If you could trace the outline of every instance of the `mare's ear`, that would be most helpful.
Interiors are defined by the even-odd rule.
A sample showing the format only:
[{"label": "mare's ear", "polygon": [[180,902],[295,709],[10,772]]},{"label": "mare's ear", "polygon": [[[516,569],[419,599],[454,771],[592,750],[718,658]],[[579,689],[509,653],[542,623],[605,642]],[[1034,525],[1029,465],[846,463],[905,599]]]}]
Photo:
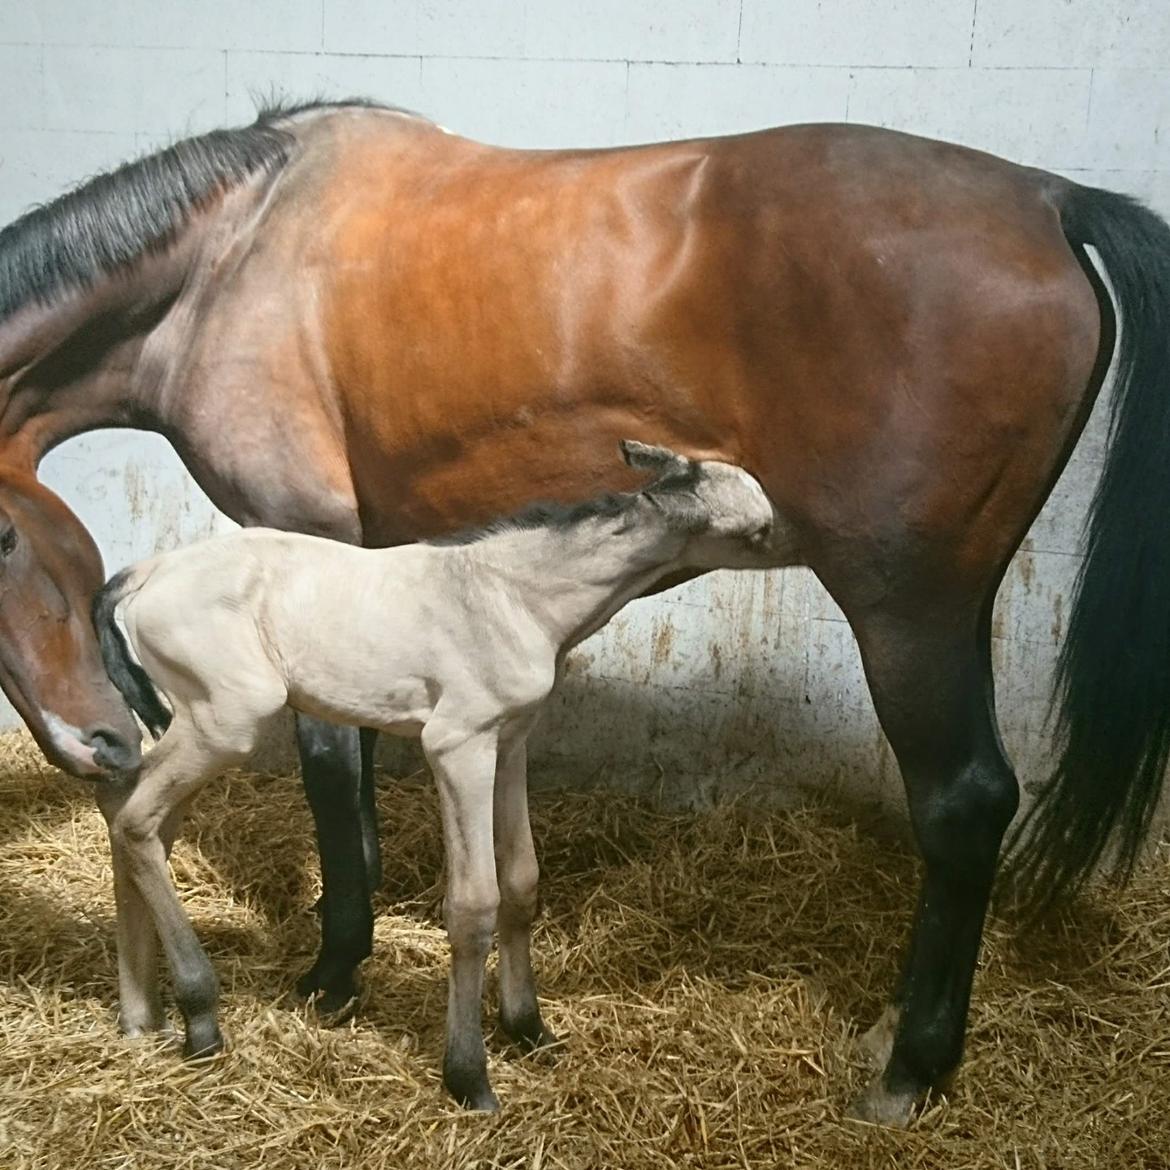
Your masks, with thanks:
[{"label": "mare's ear", "polygon": [[672,472],[685,471],[690,467],[690,461],[665,447],[645,444],[631,439],[626,439],[619,442],[624,460],[628,466],[636,470],[652,472],[661,477]]}]

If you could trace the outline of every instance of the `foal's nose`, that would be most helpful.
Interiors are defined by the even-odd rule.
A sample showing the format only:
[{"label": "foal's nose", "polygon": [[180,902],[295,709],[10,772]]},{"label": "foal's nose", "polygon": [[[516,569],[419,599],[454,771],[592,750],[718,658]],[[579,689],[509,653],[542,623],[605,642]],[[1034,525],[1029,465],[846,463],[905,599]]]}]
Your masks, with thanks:
[{"label": "foal's nose", "polygon": [[97,725],[85,730],[81,741],[86,745],[94,748],[94,762],[100,766],[111,771],[133,771],[141,764],[141,738],[139,734],[129,737],[106,726]]}]

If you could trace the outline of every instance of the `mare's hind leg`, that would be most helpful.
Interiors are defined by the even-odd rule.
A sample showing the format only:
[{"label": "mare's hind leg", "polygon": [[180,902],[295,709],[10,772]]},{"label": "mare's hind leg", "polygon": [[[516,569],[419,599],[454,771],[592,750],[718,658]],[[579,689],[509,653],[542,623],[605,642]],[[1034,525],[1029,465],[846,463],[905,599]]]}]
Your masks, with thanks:
[{"label": "mare's hind leg", "polygon": [[494,829],[496,868],[500,899],[498,925],[500,1024],[506,1034],[528,1051],[556,1044],[556,1037],[545,1027],[538,1005],[530,950],[531,926],[536,913],[539,870],[530,827],[527,794],[526,737],[521,737],[501,746],[496,773],[494,804]]},{"label": "mare's hind leg", "polygon": [[927,1091],[944,1087],[961,1060],[971,985],[1002,837],[1019,801],[1016,780],[1003,752],[994,716],[989,637],[990,601],[981,613],[952,603],[931,606],[908,617],[871,612],[855,625],[877,713],[901,767],[914,831],[926,869],[900,985],[896,994],[897,1022],[887,1064],[852,1107],[856,1117],[889,1124],[905,1124]]},{"label": "mare's hind leg", "polygon": [[318,960],[296,985],[301,995],[317,997],[317,1007],[323,1014],[339,1017],[353,1007],[357,996],[356,968],[372,951],[373,920],[368,867],[372,841],[373,860],[377,865],[377,831],[373,816],[373,777],[369,779],[369,796],[363,796],[363,761],[358,728],[336,726],[298,715],[296,721],[304,785],[316,826],[322,881],[321,909],[322,939]]}]

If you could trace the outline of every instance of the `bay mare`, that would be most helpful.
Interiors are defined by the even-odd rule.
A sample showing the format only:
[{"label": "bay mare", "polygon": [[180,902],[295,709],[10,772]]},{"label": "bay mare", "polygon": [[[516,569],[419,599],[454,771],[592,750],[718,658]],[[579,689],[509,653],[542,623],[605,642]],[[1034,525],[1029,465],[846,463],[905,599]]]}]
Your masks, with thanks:
[{"label": "bay mare", "polygon": [[197,1057],[221,1049],[215,974],[171,883],[166,861],[186,805],[212,776],[251,754],[264,730],[286,706],[328,720],[419,737],[440,793],[448,878],[443,912],[452,950],[444,1083],[460,1102],[484,1110],[498,1107],[488,1080],[481,1019],[484,961],[500,918],[500,1021],[505,1032],[530,1050],[553,1042],[540,1017],[530,957],[530,931],[537,904],[537,862],[528,819],[526,742],[570,650],[667,571],[769,565],[785,538],[757,481],[727,463],[691,462],[661,448],[625,443],[626,460],[657,477],[640,493],[596,498],[573,509],[537,508],[454,542],[369,551],[305,535],[248,529],[163,555],[119,573],[95,603],[95,619],[110,675],[132,706],[162,736],[136,775],[98,785],[99,802],[108,823],[116,877],[121,1025],[131,1035],[166,1026],[158,985],[157,939],[161,937],[186,1029],[186,1052]]},{"label": "bay mare", "polygon": [[[510,513],[531,498],[584,499],[616,483],[600,453],[626,435],[746,468],[759,480],[793,536],[787,560],[812,567],[853,625],[878,715],[902,769],[925,875],[880,1073],[855,1107],[865,1117],[904,1123],[928,1089],[947,1084],[961,1057],[971,982],[1002,838],[1017,807],[1017,783],[996,730],[989,648],[991,608],[1002,573],[1074,446],[1115,347],[1114,306],[1085,249],[1096,247],[1123,319],[1113,425],[1059,678],[1062,735],[1049,782],[1020,843],[1018,877],[1034,904],[1077,889],[1112,840],[1132,862],[1162,782],[1170,730],[1170,228],[1133,200],[963,148],[863,126],[813,125],[618,150],[512,151],[478,144],[399,111],[354,103],[268,111],[252,126],[195,137],[95,180],[0,232],[0,682],[49,755],[72,770],[103,774],[137,760],[137,729],[102,669],[87,610],[101,570],[79,522],[34,479],[40,456],[72,433],[121,424],[164,433],[210,498],[235,520],[373,546],[402,544]],[[323,950],[301,986],[345,1003],[373,927],[368,894],[379,878],[369,753],[372,737],[298,721],[306,788],[317,822],[323,874]]]}]

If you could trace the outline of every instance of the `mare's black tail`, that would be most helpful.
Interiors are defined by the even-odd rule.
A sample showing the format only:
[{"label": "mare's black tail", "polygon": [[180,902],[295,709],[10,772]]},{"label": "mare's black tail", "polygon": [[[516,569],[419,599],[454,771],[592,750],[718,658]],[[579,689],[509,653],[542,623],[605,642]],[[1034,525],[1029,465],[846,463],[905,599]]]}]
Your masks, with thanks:
[{"label": "mare's black tail", "polygon": [[1094,245],[1112,284],[1121,324],[1107,458],[1088,521],[1086,548],[1057,677],[1059,759],[1039,799],[1013,834],[1011,868],[1016,887],[1033,911],[1077,890],[1114,842],[1122,876],[1130,875],[1159,797],[1170,751],[1170,225],[1138,201],[1120,194],[1069,184],[1059,202],[1063,228],[1070,243]]}]

